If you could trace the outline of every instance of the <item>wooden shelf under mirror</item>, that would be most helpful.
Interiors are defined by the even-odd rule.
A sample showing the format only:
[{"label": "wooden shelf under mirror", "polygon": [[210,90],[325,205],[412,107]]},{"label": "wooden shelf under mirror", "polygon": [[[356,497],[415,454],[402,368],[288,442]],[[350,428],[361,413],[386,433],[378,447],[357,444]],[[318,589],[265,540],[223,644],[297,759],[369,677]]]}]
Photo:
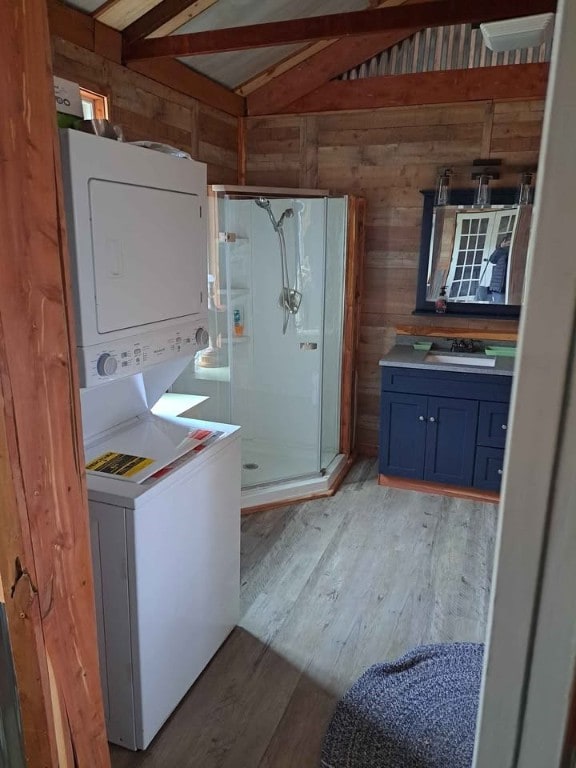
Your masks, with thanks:
[{"label": "wooden shelf under mirror", "polygon": [[396,333],[400,335],[421,336],[443,338],[474,338],[480,340],[505,341],[515,342],[518,338],[518,331],[512,331],[484,330],[478,330],[472,327],[442,326],[433,326],[403,325],[395,327]]}]

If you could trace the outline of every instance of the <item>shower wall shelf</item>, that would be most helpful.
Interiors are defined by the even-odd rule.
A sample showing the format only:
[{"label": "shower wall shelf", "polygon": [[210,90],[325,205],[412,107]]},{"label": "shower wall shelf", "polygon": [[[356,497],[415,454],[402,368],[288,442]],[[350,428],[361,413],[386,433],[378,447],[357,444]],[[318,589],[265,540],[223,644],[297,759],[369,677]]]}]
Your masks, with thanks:
[{"label": "shower wall shelf", "polygon": [[240,242],[245,243],[249,241],[249,238],[246,236],[240,236],[233,232],[220,232],[218,235],[218,243],[222,245],[233,245]]},{"label": "shower wall shelf", "polygon": [[225,288],[220,288],[218,292],[220,296],[224,296],[229,295],[233,299],[248,295],[251,291],[247,288],[229,288],[231,289]]},{"label": "shower wall shelf", "polygon": [[243,336],[221,337],[221,343],[229,344],[231,339],[233,344],[247,342],[250,338],[250,336],[242,335]]}]

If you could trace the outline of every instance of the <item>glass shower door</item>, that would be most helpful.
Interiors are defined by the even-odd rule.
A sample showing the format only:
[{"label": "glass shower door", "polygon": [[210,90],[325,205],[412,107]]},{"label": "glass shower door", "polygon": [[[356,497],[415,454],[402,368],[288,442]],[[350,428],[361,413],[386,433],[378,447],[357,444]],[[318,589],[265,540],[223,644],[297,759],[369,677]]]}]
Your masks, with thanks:
[{"label": "glass shower door", "polygon": [[326,199],[326,260],[323,323],[322,391],[321,398],[322,406],[320,450],[322,469],[327,469],[340,452],[342,359],[343,349],[344,321],[344,302],[346,262],[347,216],[348,197],[335,197]]},{"label": "glass shower door", "polygon": [[[322,374],[325,259],[326,205],[324,198],[302,199],[274,199],[268,200],[229,200],[228,204],[238,214],[238,220],[249,222],[249,233],[245,248],[237,248],[229,258],[228,273],[231,286],[248,287],[247,293],[232,296],[232,311],[227,314],[230,320],[232,421],[242,425],[243,486],[248,487],[312,474],[320,471],[321,392]],[[237,322],[243,333],[237,333]]]},{"label": "glass shower door", "polygon": [[209,399],[193,411],[196,418],[236,424],[242,427],[243,488],[318,476],[339,453],[340,439],[341,359],[342,355],[347,198],[307,198],[251,197],[220,192],[212,210],[209,265],[209,348],[200,351],[171,388],[176,392],[208,395]]}]

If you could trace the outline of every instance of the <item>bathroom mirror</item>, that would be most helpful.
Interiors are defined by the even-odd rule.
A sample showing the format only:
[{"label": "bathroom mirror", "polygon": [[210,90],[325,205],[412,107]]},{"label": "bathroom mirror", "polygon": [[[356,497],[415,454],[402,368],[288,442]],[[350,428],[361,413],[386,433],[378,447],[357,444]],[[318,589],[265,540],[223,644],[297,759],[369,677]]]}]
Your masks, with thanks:
[{"label": "bathroom mirror", "polygon": [[424,201],[416,312],[435,312],[435,302],[444,289],[448,313],[456,315],[470,315],[511,317],[518,316],[522,302],[527,252],[533,205],[516,205],[516,189],[493,189],[489,206],[473,206],[474,190],[451,190],[449,206],[434,206],[435,190],[423,191]]}]

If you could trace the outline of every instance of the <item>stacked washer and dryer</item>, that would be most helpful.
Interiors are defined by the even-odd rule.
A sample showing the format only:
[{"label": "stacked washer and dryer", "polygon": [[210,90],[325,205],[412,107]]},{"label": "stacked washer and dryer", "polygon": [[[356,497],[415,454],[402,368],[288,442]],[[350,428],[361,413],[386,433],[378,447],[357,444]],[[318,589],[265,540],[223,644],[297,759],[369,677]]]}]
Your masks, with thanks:
[{"label": "stacked washer and dryer", "polygon": [[62,131],[61,140],[65,198],[72,271],[83,430],[85,450],[101,676],[109,741],[131,749],[145,749],[237,622],[239,607],[240,512],[240,448],[238,427],[204,422],[178,415],[196,401],[165,393],[199,349],[207,345],[207,236],[206,165],[75,131]]}]

